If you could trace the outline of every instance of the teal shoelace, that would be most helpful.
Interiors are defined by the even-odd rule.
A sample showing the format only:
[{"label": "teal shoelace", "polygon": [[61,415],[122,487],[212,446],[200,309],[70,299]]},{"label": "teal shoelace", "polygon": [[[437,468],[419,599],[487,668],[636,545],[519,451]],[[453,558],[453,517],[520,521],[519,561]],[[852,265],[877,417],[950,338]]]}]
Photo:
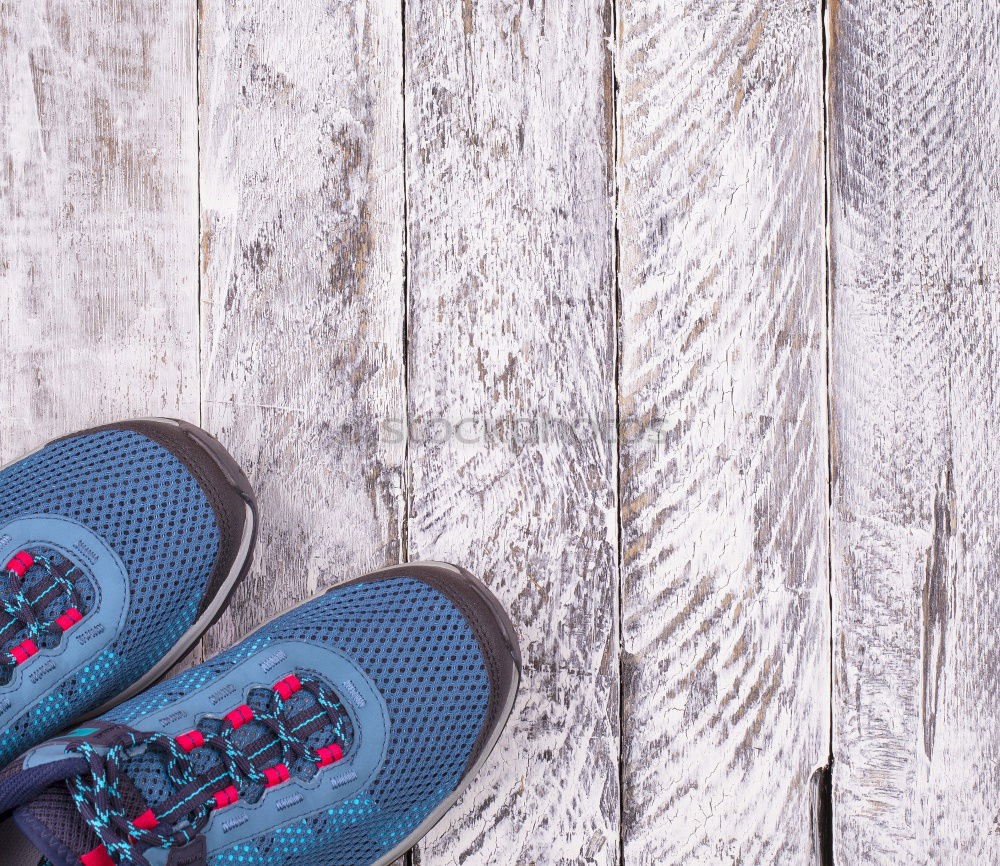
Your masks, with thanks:
[{"label": "teal shoelace", "polygon": [[[0,619],[0,645],[7,645],[18,637],[24,636],[22,640],[0,655],[0,682],[9,682],[15,668],[39,652],[40,645],[52,645],[84,617],[83,606],[77,588],[77,580],[83,575],[75,565],[57,567],[49,556],[23,549],[8,561],[6,568],[6,584],[0,604],[3,615]],[[45,619],[45,612],[59,601],[62,613],[52,619]]]},{"label": "teal shoelace", "polygon": [[[203,830],[213,812],[288,781],[292,776],[313,775],[342,759],[346,743],[347,716],[338,698],[323,682],[290,675],[276,685],[266,707],[255,712],[245,703],[216,722],[217,731],[197,729],[175,738],[159,734],[129,733],[125,742],[104,751],[85,741],[70,747],[88,761],[88,772],[68,781],[69,792],[80,815],[100,839],[101,845],[81,858],[85,866],[105,866],[116,863],[149,866],[140,852],[148,848],[170,848],[188,846]],[[167,799],[137,816],[127,815],[126,794],[129,763],[149,753],[157,754],[174,791]],[[291,698],[300,692],[313,696],[308,708],[297,712],[289,712]],[[237,733],[252,721],[258,725],[258,735],[251,740]],[[331,730],[327,745],[310,747],[310,739]]]}]

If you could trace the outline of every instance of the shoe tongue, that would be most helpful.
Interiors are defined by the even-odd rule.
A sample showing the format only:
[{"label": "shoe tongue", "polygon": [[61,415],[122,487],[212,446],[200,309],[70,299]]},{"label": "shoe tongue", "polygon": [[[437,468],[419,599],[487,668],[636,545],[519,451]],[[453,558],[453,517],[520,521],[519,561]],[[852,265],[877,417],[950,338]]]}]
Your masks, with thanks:
[{"label": "shoe tongue", "polygon": [[[85,739],[101,746],[111,745],[129,736],[130,732],[127,728],[94,721],[91,728],[47,742],[13,764],[0,775],[0,813],[13,810],[13,819],[22,834],[55,866],[78,866],[80,857],[94,849],[99,843],[97,837],[80,816],[70,795],[66,781],[87,771],[87,760],[65,751],[67,745]],[[142,802],[139,795],[125,786],[125,797],[137,803]]]},{"label": "shoe tongue", "polygon": [[38,849],[20,830],[14,820],[8,820],[0,823],[0,849],[3,853],[3,866],[53,866],[52,862],[41,853]]},{"label": "shoe tongue", "polygon": [[[14,811],[14,820],[23,834],[51,861],[52,866],[79,866],[80,859],[100,846],[100,840],[80,815],[65,783],[49,786],[27,805]],[[145,810],[141,796],[133,787],[125,783],[122,798],[126,809],[138,815]]]},{"label": "shoe tongue", "polygon": [[14,820],[21,831],[54,866],[78,866],[81,858],[100,844],[96,835],[79,815],[65,784],[56,784],[46,789],[29,804],[14,811]]},{"label": "shoe tongue", "polygon": [[86,762],[81,758],[62,755],[25,766],[29,758],[23,756],[4,769],[0,776],[0,817],[18,808],[26,806],[50,787],[61,783],[86,770]]}]

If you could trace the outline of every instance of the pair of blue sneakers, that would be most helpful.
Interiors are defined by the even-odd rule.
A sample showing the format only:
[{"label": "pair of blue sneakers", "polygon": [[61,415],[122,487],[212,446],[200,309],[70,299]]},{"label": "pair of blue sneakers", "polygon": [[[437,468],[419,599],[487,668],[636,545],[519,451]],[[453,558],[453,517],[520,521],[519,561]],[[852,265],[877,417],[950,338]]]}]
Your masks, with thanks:
[{"label": "pair of blue sneakers", "polygon": [[154,686],[217,619],[249,568],[258,524],[252,486],[216,439],[188,423],[159,419],[114,424],[55,440],[0,472],[0,606],[0,856],[4,866],[272,866],[364,866],[389,864],[427,833],[463,790],[494,747],[512,707],[520,675],[520,656],[512,622],[486,587],[462,569],[437,562],[387,568],[342,585],[270,621],[237,646],[178,676]]}]

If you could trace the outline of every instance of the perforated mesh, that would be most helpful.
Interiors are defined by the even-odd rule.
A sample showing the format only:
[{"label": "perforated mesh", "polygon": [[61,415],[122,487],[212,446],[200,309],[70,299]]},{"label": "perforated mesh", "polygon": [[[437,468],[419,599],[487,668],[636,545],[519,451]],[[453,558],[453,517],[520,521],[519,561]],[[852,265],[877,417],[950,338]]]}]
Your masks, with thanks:
[{"label": "perforated mesh", "polygon": [[6,763],[30,745],[58,732],[77,718],[124,690],[151,669],[193,624],[219,550],[219,534],[214,513],[200,486],[180,461],[160,445],[135,432],[107,430],[57,442],[0,472],[0,524],[27,514],[53,514],[76,520],[104,539],[123,561],[129,576],[132,597],[122,633],[99,659],[66,681],[59,690],[14,723],[0,743],[0,763]]},{"label": "perforated mesh", "polygon": [[367,792],[352,802],[336,803],[313,817],[278,828],[250,843],[232,846],[210,859],[211,866],[246,866],[250,864],[284,864],[288,866],[352,866],[373,861],[404,839],[457,786],[485,718],[489,694],[488,677],[480,648],[463,616],[443,594],[415,579],[401,578],[358,584],[336,589],[280,618],[238,646],[121,706],[106,718],[128,725],[202,686],[275,640],[304,639],[338,648],[356,660],[372,678],[386,700],[391,725],[386,764]]}]

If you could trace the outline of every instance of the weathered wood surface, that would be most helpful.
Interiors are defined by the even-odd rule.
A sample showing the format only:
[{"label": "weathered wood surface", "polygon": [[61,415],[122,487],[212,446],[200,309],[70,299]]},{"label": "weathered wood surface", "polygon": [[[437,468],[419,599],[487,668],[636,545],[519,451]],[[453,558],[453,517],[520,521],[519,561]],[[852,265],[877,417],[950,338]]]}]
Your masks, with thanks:
[{"label": "weathered wood surface", "polygon": [[8,0],[0,3],[0,338],[3,349],[3,373],[0,377],[0,464],[52,437],[89,424],[131,416],[167,414],[198,418],[197,300],[197,165],[195,81],[195,16],[184,4],[109,1],[31,3]]},{"label": "weathered wood surface", "polygon": [[238,602],[205,642],[212,653],[318,588],[402,556],[456,559],[482,574],[514,612],[526,654],[525,688],[511,728],[481,778],[418,852],[424,865],[811,863],[818,859],[818,770],[829,760],[831,698],[828,560],[833,560],[833,853],[838,864],[1000,862],[997,631],[998,492],[1000,305],[997,200],[1000,171],[1000,11],[987,4],[838,1],[828,8],[831,333],[828,339],[824,266],[823,24],[816,0],[669,4],[665,0],[355,3],[344,0],[51,0],[42,4],[0,0],[0,338],[5,348],[0,445],[5,457],[74,427],[134,414],[200,416],[246,466],[259,491],[264,523],[257,566]]},{"label": "weathered wood surface", "polygon": [[1000,859],[1000,722],[995,708],[1000,688],[996,635],[1000,629],[997,565],[1000,560],[1000,406],[997,395],[1000,348],[1000,222],[997,207],[1000,172],[1000,8],[995,4],[877,3],[853,1],[832,5],[831,176],[833,468],[835,855],[843,864],[997,863]]},{"label": "weathered wood surface", "polygon": [[262,524],[256,566],[236,603],[207,640],[208,651],[219,651],[280,610],[340,580],[401,558],[403,441],[384,433],[387,420],[404,414],[402,23],[398,8],[375,2],[312,0],[204,1],[200,33],[203,374],[204,420],[248,469],[261,504]]},{"label": "weathered wood surface", "polygon": [[814,840],[815,771],[828,761],[829,718],[823,113],[821,30],[817,4],[805,2],[690,4],[625,0],[619,4],[620,369],[623,682],[623,829],[625,864],[811,863],[819,856]]},{"label": "weathered wood surface", "polygon": [[409,0],[406,5],[406,89],[408,194],[410,478],[409,551],[411,558],[442,558],[460,562],[482,575],[514,613],[526,657],[523,689],[511,728],[478,780],[420,851],[424,864],[613,864],[618,860],[618,670],[616,626],[613,247],[611,11],[602,1],[513,4]]}]

